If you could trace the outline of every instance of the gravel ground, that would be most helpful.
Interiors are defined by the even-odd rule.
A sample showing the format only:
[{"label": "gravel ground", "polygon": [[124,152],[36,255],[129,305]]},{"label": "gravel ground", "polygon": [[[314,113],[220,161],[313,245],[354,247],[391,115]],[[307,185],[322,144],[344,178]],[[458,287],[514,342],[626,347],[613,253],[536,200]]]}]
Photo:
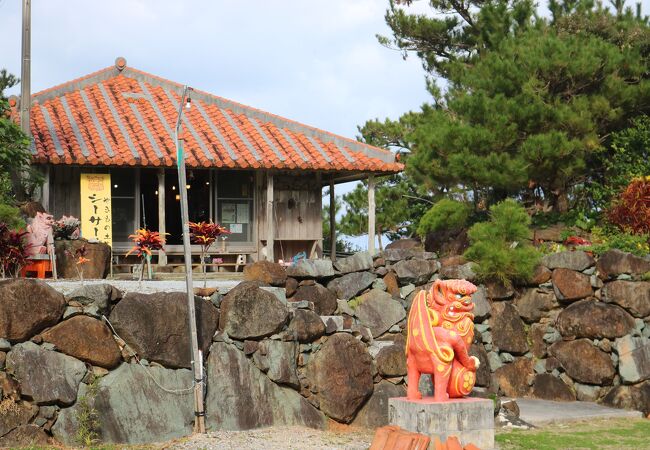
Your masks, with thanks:
[{"label": "gravel ground", "polygon": [[341,431],[322,431],[296,426],[294,427],[277,427],[258,429],[246,431],[231,431],[211,432],[206,435],[197,434],[162,445],[161,448],[170,449],[181,449],[258,450],[348,450],[365,450],[369,448],[373,435],[372,430],[348,429]]}]

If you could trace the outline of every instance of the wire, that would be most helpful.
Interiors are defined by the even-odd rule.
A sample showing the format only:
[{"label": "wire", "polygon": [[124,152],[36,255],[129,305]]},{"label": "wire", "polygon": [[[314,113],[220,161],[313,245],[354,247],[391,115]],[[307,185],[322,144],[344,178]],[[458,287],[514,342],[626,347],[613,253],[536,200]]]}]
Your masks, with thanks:
[{"label": "wire", "polygon": [[122,342],[124,342],[124,346],[131,355],[129,355],[136,359],[137,363],[141,365],[145,370],[145,371],[157,386],[162,390],[168,393],[175,394],[183,394],[191,392],[194,390],[194,386],[190,387],[191,388],[177,389],[175,390],[166,388],[159,383],[155,378],[151,372],[149,367],[146,366],[142,363],[137,355],[123,339],[118,335],[113,326],[105,315],[102,315],[102,318],[106,323],[112,331],[113,335],[118,338]]}]

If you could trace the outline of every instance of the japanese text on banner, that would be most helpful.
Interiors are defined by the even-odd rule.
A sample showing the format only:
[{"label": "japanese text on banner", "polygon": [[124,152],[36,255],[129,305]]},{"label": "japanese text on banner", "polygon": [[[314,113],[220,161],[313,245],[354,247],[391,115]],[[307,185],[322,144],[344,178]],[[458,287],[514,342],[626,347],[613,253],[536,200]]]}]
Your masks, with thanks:
[{"label": "japanese text on banner", "polygon": [[85,174],[81,173],[81,229],[82,237],[90,240],[95,239],[99,241],[104,242],[112,246],[112,221],[111,198],[111,183],[110,174]]}]

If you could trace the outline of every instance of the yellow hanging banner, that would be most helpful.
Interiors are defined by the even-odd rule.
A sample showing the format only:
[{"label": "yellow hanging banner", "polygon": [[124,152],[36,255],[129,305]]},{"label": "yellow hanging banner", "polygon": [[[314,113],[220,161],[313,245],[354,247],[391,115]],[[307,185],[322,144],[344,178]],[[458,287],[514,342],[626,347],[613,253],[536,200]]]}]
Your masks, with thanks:
[{"label": "yellow hanging banner", "polygon": [[82,173],[80,178],[81,206],[81,234],[83,238],[90,240],[97,240],[112,246],[112,220],[111,197],[111,183],[110,174],[86,174]]}]

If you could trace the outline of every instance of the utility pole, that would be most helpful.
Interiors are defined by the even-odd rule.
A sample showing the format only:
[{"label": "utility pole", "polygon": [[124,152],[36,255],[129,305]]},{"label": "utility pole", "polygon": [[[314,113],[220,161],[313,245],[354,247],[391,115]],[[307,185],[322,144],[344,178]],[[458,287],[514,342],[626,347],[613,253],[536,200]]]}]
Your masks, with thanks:
[{"label": "utility pole", "polygon": [[22,51],[21,80],[20,121],[21,129],[27,136],[31,138],[30,121],[31,95],[31,28],[31,0],[23,0],[22,17]]},{"label": "utility pole", "polygon": [[190,332],[190,347],[194,377],[194,395],[195,417],[194,432],[206,433],[205,423],[203,370],[202,356],[198,347],[197,327],[192,273],[192,266],[189,227],[188,199],[186,185],[185,158],[182,145],[184,140],[179,136],[182,123],[183,108],[189,109],[191,102],[189,94],[193,88],[184,86],[179,106],[175,132],[175,139],[177,155],[177,161],[183,235],[183,240],[188,308],[188,316]]}]

